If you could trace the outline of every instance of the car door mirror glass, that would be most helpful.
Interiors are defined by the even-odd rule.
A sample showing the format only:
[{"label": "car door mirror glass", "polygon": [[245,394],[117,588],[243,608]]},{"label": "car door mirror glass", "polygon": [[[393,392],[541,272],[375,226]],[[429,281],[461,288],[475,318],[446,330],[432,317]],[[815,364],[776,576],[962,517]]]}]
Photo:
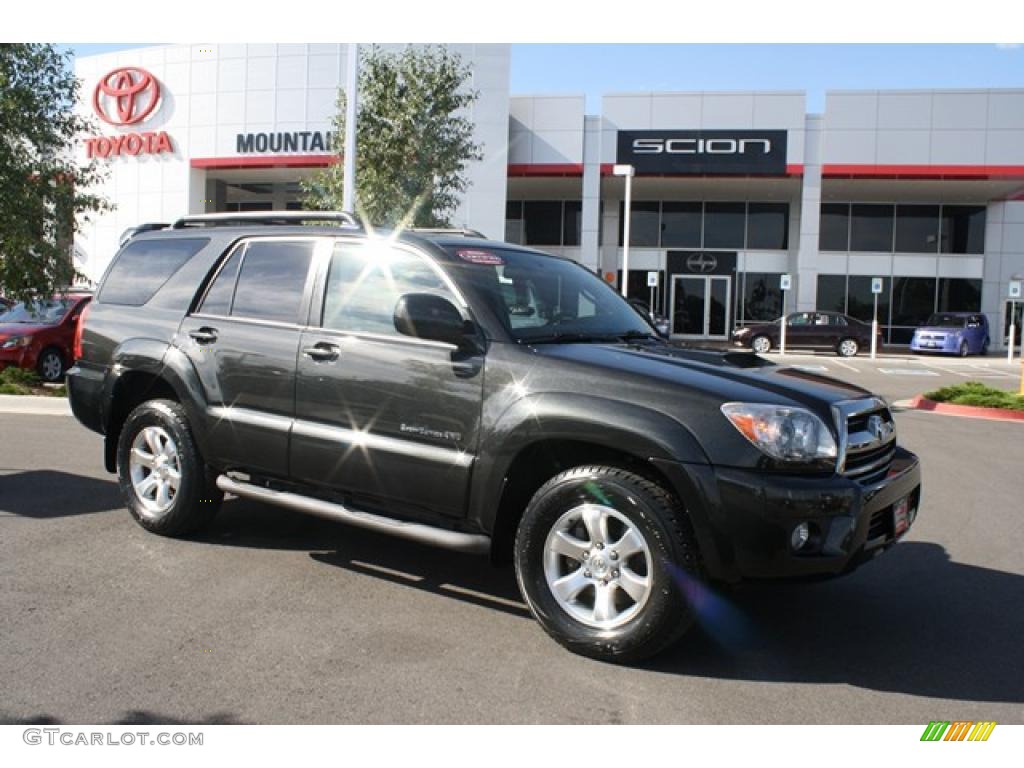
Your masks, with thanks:
[{"label": "car door mirror glass", "polygon": [[448,343],[461,348],[466,346],[472,334],[471,327],[451,301],[441,296],[427,293],[409,293],[402,296],[397,302],[394,313],[394,327],[399,333],[420,339]]}]

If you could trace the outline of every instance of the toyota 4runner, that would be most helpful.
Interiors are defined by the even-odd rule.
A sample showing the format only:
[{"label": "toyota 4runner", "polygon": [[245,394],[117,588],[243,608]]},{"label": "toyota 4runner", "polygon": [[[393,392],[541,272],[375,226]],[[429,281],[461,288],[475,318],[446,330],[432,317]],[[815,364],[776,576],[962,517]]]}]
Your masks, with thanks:
[{"label": "toyota 4runner", "polygon": [[543,628],[566,648],[602,659],[633,662],[664,649],[695,623],[692,582],[835,575],[847,572],[893,545],[914,521],[920,501],[919,460],[896,443],[893,418],[884,400],[849,384],[771,363],[751,353],[684,349],[662,340],[648,321],[596,275],[567,259],[462,233],[370,233],[345,214],[275,213],[195,216],[131,237],[114,259],[80,327],[68,383],[73,412],[84,425],[105,435],[105,467],[117,474],[126,504],[141,526],[161,535],[188,535],[209,522],[227,493],[447,548],[513,561],[524,600]]}]

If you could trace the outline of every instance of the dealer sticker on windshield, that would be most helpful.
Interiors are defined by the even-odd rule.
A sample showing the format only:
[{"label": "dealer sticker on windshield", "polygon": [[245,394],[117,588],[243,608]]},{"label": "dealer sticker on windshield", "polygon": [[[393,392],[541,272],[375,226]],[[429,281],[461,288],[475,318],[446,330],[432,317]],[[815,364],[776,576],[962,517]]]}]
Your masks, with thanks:
[{"label": "dealer sticker on windshield", "polygon": [[461,249],[456,251],[456,255],[463,260],[473,264],[492,266],[501,266],[505,264],[504,259],[495,253],[488,251],[476,249]]}]

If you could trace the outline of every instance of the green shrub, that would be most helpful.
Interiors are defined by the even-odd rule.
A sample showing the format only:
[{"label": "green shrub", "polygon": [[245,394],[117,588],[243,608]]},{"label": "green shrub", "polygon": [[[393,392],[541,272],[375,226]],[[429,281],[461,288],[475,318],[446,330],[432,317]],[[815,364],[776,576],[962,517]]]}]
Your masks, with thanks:
[{"label": "green shrub", "polygon": [[41,381],[37,374],[33,371],[11,366],[3,369],[0,373],[0,384],[4,384],[25,387],[37,387],[41,385]]},{"label": "green shrub", "polygon": [[964,383],[946,387],[924,394],[926,398],[938,402],[944,402],[953,404],[1024,411],[1024,396],[991,387],[976,381],[970,381]]}]

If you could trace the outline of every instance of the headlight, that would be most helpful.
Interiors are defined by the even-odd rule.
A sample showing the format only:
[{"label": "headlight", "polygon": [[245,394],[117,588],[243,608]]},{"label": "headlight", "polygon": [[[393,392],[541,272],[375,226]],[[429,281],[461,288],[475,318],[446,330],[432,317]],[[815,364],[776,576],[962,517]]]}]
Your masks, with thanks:
[{"label": "headlight", "polygon": [[727,403],[721,406],[721,411],[741,434],[768,456],[784,461],[806,462],[822,459],[834,459],[837,455],[837,446],[830,430],[818,416],[802,408],[750,403]]},{"label": "headlight", "polygon": [[750,327],[741,327],[734,332],[734,335],[739,336],[745,335],[750,333]]},{"label": "headlight", "polygon": [[0,344],[0,349],[25,348],[31,343],[31,336],[16,336],[7,339],[3,344]]}]

